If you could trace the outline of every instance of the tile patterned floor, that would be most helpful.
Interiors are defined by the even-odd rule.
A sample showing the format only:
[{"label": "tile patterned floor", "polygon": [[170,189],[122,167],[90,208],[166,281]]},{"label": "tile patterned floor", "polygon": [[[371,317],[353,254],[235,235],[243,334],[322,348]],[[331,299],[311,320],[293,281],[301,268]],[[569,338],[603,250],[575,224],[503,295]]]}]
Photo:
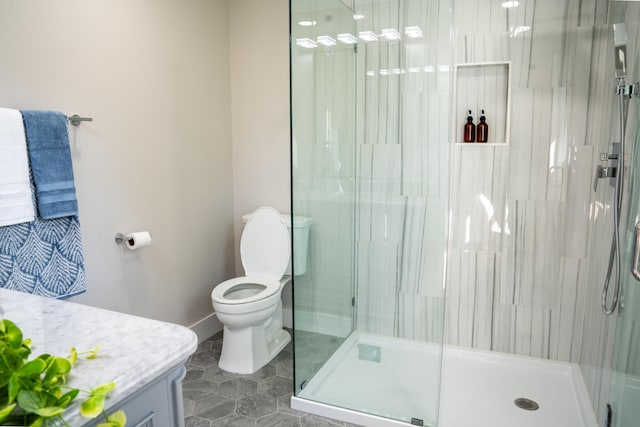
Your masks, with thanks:
[{"label": "tile patterned floor", "polygon": [[267,365],[254,374],[248,375],[231,374],[218,369],[218,362],[222,345],[222,334],[220,333],[202,342],[187,364],[187,373],[183,383],[183,390],[185,417],[185,427],[213,427],[228,426],[232,427],[269,426],[306,426],[310,427],[339,426],[355,426],[350,424],[297,411],[290,408],[290,399],[292,394],[293,374],[293,352],[291,343]]}]

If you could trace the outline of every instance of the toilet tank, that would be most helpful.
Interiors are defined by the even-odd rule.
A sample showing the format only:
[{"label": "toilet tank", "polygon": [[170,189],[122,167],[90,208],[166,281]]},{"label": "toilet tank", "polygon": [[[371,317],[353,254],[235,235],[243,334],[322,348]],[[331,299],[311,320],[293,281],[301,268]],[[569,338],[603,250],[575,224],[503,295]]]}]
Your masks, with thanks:
[{"label": "toilet tank", "polygon": [[[313,222],[311,218],[302,216],[294,215],[293,218],[293,224],[292,223],[290,214],[281,214],[287,225],[288,230],[291,236],[291,227],[293,226],[293,240],[294,250],[293,259],[295,263],[295,268],[294,268],[296,276],[302,275],[306,273],[309,241],[309,235],[310,227]],[[292,269],[291,258],[284,275],[292,275]],[[253,213],[243,215],[242,219],[245,225]]]}]

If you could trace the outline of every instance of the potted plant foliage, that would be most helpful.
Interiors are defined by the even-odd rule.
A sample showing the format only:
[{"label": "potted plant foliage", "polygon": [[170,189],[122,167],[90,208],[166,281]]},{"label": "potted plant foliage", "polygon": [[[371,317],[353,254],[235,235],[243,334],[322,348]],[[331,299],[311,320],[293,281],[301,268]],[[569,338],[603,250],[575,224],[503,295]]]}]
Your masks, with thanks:
[{"label": "potted plant foliage", "polygon": [[[125,427],[126,417],[122,410],[109,415],[104,412],[104,405],[107,394],[116,387],[113,382],[100,385],[91,390],[84,391],[65,385],[66,377],[76,363],[79,355],[73,347],[65,358],[47,354],[41,354],[29,360],[31,353],[31,339],[23,339],[23,333],[16,324],[6,319],[0,319],[0,426],[69,426],[64,417],[64,411],[81,393],[85,398],[80,407],[80,415],[90,419],[102,414],[106,420],[98,427]],[[96,358],[98,348],[82,354],[88,359]]]}]

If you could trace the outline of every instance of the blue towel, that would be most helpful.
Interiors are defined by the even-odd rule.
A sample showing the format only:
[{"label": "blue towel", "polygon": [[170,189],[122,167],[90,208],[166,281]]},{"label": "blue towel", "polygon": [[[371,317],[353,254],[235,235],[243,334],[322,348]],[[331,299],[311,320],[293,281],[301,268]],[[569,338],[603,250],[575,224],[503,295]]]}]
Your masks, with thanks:
[{"label": "blue towel", "polygon": [[61,112],[21,110],[23,117],[29,155],[36,191],[37,206],[40,218],[45,219],[51,219],[78,215],[78,210],[67,129],[67,118]]}]

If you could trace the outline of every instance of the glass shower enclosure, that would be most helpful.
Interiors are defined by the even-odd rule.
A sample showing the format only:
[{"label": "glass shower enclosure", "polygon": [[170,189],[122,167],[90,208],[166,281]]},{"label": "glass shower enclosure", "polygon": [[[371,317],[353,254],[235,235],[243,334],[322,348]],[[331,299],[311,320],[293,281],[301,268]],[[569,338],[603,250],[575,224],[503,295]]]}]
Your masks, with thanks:
[{"label": "glass shower enclosure", "polygon": [[437,426],[442,353],[444,302],[444,280],[448,191],[448,125],[450,69],[450,1],[346,2],[335,0],[290,0],[291,33],[292,213],[312,218],[307,273],[294,278],[293,293],[295,394],[292,407],[330,417],[327,407],[414,425]]}]

